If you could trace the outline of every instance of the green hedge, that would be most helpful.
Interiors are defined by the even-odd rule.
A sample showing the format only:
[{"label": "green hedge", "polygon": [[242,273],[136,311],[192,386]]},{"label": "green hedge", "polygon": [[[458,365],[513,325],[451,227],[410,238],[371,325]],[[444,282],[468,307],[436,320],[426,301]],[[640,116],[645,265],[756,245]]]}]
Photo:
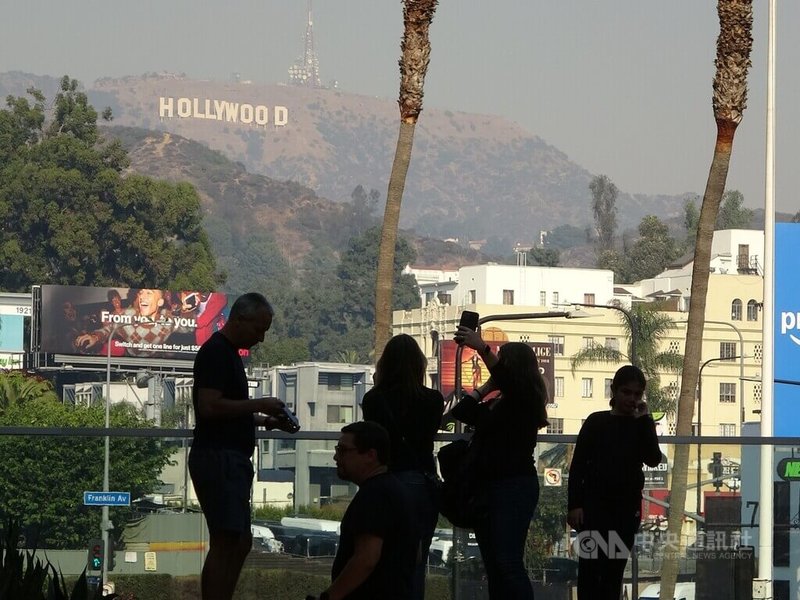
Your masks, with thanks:
[{"label": "green hedge", "polygon": [[[330,581],[327,577],[285,570],[245,569],[241,574],[235,596],[236,600],[302,600],[308,594],[317,594],[328,586]],[[123,575],[115,576],[111,573],[120,600],[197,600],[200,596],[199,576],[173,577],[169,575],[154,574],[150,575]],[[428,576],[426,590],[426,600],[451,600],[449,578],[442,576]]]}]

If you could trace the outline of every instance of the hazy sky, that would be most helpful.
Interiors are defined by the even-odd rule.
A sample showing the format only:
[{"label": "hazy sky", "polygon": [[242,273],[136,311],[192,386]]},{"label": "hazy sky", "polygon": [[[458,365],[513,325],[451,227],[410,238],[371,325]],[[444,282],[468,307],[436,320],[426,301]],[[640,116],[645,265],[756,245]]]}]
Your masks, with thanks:
[{"label": "hazy sky", "polygon": [[[432,31],[432,59],[426,83],[426,106],[506,116],[555,146],[591,172],[607,174],[622,190],[633,193],[703,193],[712,155],[715,130],[710,100],[718,26],[715,0],[482,0],[440,0]],[[150,71],[184,72],[192,78],[228,79],[233,71],[257,82],[284,82],[289,64],[301,53],[307,0],[68,0],[29,0],[5,3],[0,27],[0,71],[19,70],[56,76],[67,73],[89,84],[100,76],[136,75]],[[401,0],[314,0],[315,38],[323,81],[336,79],[343,90],[393,99],[397,97],[399,44],[402,28]],[[778,1],[777,49],[777,209],[796,213],[800,186],[800,114],[795,107],[800,101],[800,40],[793,30],[800,21],[800,1]],[[754,50],[749,82],[749,105],[736,136],[728,188],[742,190],[750,207],[763,206],[766,69],[767,0],[754,0]]]}]

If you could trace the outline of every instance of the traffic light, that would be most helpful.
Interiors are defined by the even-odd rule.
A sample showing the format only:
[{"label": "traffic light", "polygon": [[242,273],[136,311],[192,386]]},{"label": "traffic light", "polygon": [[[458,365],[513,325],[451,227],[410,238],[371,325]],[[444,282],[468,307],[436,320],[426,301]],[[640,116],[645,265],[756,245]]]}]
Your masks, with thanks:
[{"label": "traffic light", "polygon": [[714,480],[713,485],[718,491],[722,485],[722,480],[721,482],[723,468],[722,461],[722,452],[714,452],[711,465],[711,475]]},{"label": "traffic light", "polygon": [[94,571],[101,571],[103,566],[104,551],[104,547],[102,539],[92,539],[89,545],[88,560],[88,569]]}]

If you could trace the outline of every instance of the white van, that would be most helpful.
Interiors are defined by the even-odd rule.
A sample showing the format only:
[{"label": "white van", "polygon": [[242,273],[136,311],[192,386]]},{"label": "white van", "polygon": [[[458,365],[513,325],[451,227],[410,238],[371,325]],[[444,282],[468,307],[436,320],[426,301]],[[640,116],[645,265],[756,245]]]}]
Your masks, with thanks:
[{"label": "white van", "polygon": [[[675,587],[674,596],[674,600],[695,600],[695,584],[692,582],[684,583],[678,582]],[[645,588],[639,597],[639,600],[659,600],[660,590],[660,584],[653,584]]]}]

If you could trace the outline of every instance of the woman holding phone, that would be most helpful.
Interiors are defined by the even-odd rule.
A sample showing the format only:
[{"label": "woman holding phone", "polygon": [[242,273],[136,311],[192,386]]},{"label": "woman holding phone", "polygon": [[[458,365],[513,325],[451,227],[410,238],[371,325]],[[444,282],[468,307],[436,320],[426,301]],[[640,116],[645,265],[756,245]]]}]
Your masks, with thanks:
[{"label": "woman holding phone", "polygon": [[653,419],[643,398],[646,385],[645,376],[637,366],[625,365],[616,372],[611,385],[610,410],[592,413],[584,422],[579,433],[569,472],[568,497],[568,524],[578,532],[579,563],[578,600],[618,600],[621,594],[624,569],[641,521],[641,505],[644,480],[642,463],[655,468],[662,459]]},{"label": "woman holding phone", "polygon": [[[547,393],[535,354],[529,345],[518,342],[504,343],[496,356],[477,331],[460,324],[454,337],[455,341],[475,350],[489,369],[491,376],[485,383],[462,398],[452,411],[453,417],[475,428],[472,441],[481,452],[477,478],[488,494],[488,509],[474,529],[487,575],[490,599],[495,600],[530,600],[534,598],[531,584],[523,560],[525,540],[539,498],[539,483],[533,455],[539,429],[547,425],[546,412]],[[493,392],[500,392],[488,400],[483,399]]]}]

